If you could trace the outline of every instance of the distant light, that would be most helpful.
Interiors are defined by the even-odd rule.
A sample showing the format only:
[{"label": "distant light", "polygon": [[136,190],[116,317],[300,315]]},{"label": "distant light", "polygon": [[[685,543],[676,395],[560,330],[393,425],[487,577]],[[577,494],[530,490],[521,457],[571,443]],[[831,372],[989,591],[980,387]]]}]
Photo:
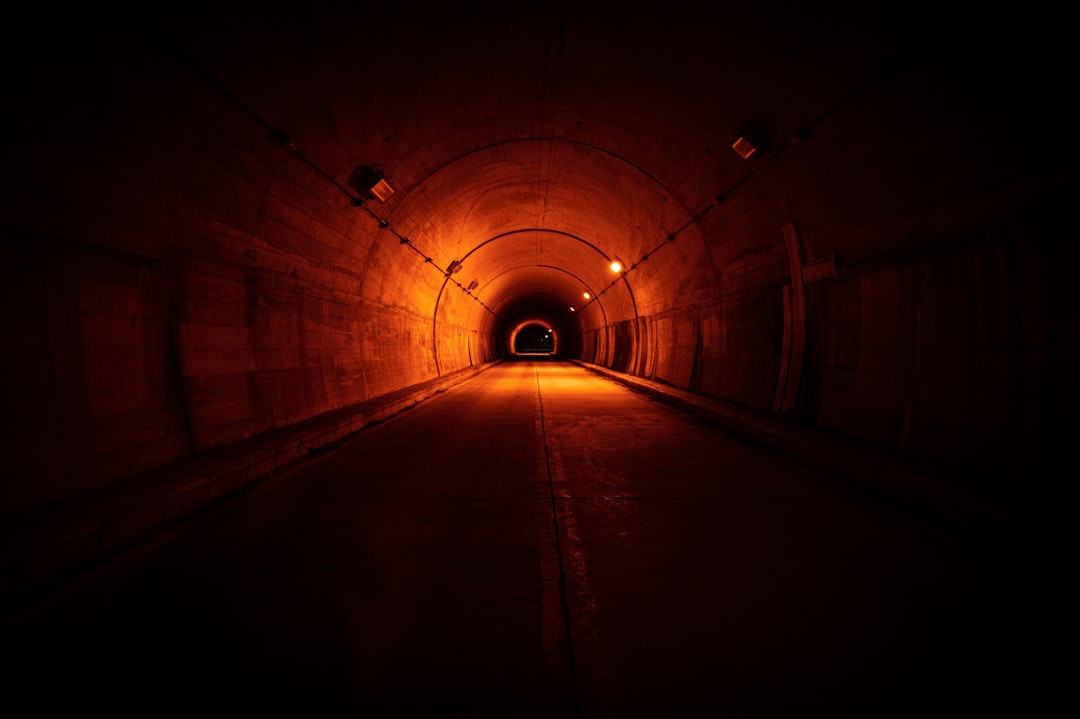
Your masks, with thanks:
[{"label": "distant light", "polygon": [[574,307],[571,306],[570,309],[571,312],[575,312],[576,311]]},{"label": "distant light", "polygon": [[614,272],[620,272],[622,268],[622,264],[617,261],[613,261],[610,266],[610,269]]},{"label": "distant light", "polygon": [[584,291],[583,296],[586,300],[590,299],[591,296],[589,292],[585,292]]}]

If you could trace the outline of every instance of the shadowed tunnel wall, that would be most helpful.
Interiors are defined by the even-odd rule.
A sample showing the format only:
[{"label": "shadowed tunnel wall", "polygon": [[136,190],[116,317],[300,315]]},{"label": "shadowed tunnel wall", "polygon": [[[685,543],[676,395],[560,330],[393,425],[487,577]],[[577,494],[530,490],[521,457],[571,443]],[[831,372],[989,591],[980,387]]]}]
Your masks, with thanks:
[{"label": "shadowed tunnel wall", "polygon": [[[1076,492],[1071,481],[1035,468],[1062,455],[1076,398],[1074,94],[1053,20],[900,5],[842,12],[820,8],[717,9],[714,22],[674,6],[638,11],[604,4],[359,7],[315,2],[276,15],[260,5],[63,8],[29,10],[5,49],[3,267],[5,433],[0,508],[8,517],[41,509],[263,433],[496,360],[510,352],[512,331],[536,320],[556,329],[564,356],[697,393],[792,425],[813,427],[1010,492]],[[382,201],[354,181],[358,166],[380,172],[393,192]],[[741,133],[759,148],[746,160],[730,146]]]}]

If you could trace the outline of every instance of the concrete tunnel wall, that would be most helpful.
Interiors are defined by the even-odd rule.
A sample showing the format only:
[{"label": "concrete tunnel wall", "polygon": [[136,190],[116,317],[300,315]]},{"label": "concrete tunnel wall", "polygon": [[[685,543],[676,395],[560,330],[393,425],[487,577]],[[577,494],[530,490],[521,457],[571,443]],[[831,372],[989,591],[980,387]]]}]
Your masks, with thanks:
[{"label": "concrete tunnel wall", "polygon": [[[563,355],[687,390],[791,423],[815,427],[972,476],[1002,476],[1014,487],[1076,491],[1072,484],[1028,471],[1036,458],[1059,456],[1076,396],[1076,316],[1072,299],[1075,99],[1059,46],[1010,16],[964,15],[939,4],[932,23],[913,6],[857,17],[818,8],[760,17],[735,9],[714,25],[669,8],[614,13],[603,4],[520,13],[511,6],[470,11],[433,4],[396,10],[315,4],[278,16],[262,8],[71,9],[31,11],[6,53],[4,235],[5,383],[8,417],[0,511],[19,514],[275,429],[506,356],[514,326],[541,317],[557,329]],[[395,192],[383,203],[348,184],[355,166],[380,168]],[[738,129],[757,134],[762,150],[746,161],[728,145]],[[620,275],[606,267],[613,257],[627,265]]]}]

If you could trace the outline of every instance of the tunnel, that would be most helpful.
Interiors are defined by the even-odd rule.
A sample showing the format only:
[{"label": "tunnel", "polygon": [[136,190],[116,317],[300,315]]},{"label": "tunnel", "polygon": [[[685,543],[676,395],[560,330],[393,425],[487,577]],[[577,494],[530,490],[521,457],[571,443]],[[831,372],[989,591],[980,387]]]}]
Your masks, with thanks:
[{"label": "tunnel", "polygon": [[[650,402],[580,422],[586,435],[665,403],[876,504],[1014,561],[1031,590],[1055,608],[1070,594],[1056,583],[1076,562],[1075,412],[1078,387],[1075,296],[1076,96],[1064,10],[919,3],[830,6],[817,4],[415,3],[371,5],[317,1],[287,7],[245,2],[24,6],[4,46],[4,393],[8,423],[2,439],[3,606],[13,628],[140,547],[156,546],[221,506],[247,502],[299,466],[332,457],[357,436],[495,380],[537,386],[536,425],[551,433],[559,398],[581,377],[601,378]],[[461,411],[429,436],[481,426],[503,409],[497,401]],[[459,463],[480,478],[512,470],[483,461],[515,436],[487,440]],[[613,441],[631,450],[666,430],[648,423]],[[1075,621],[1047,608],[1047,632],[1075,638]],[[1070,667],[1055,662],[1039,691],[1054,697]],[[355,472],[397,477],[398,459],[383,459]],[[567,715],[589,714],[571,699]],[[557,462],[548,442],[547,477]],[[62,685],[46,672],[41,687]]]}]

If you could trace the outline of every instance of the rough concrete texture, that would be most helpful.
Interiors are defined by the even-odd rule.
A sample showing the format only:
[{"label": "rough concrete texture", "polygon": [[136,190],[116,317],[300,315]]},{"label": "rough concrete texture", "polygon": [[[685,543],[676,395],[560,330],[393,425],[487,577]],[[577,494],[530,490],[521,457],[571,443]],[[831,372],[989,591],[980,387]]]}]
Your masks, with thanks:
[{"label": "rough concrete texture", "polygon": [[[278,12],[258,3],[65,4],[27,9],[3,51],[5,153],[0,220],[6,247],[0,294],[7,321],[0,379],[10,421],[1,443],[0,509],[5,527],[53,515],[150,474],[172,472],[213,452],[485,366],[509,354],[511,334],[529,321],[555,329],[563,356],[755,413],[798,437],[829,435],[854,448],[952,478],[958,507],[992,494],[998,506],[1076,507],[1076,482],[1054,467],[1071,464],[1071,416],[1077,400],[1077,317],[1073,300],[1076,110],[1064,19],[1053,9],[1027,15],[945,2],[831,8],[808,4],[631,6],[613,3],[458,5],[434,2],[373,5],[316,1]],[[180,493],[160,513],[169,517],[214,491],[212,482]],[[889,472],[899,496],[919,495],[923,476]],[[393,193],[379,200],[359,179],[381,173]],[[731,147],[736,136],[757,144],[746,160]],[[295,453],[283,445],[265,469]]]}]

